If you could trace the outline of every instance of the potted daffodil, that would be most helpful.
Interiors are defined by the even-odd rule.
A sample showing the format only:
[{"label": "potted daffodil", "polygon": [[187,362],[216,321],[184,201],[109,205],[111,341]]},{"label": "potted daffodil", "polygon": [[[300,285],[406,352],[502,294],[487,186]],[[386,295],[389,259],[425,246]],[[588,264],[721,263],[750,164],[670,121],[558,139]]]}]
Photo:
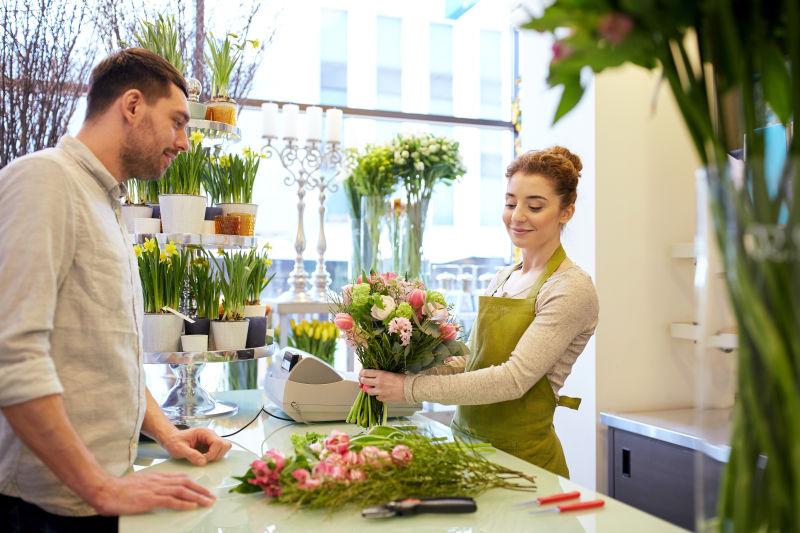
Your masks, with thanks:
[{"label": "potted daffodil", "polygon": [[275,276],[276,273],[268,274],[273,261],[268,257],[272,246],[267,242],[260,252],[254,248],[249,255],[251,269],[248,278],[248,291],[244,314],[249,322],[247,344],[247,348],[263,346],[266,338],[267,322],[267,305],[261,303],[260,296]]},{"label": "potted daffodil", "polygon": [[214,263],[220,273],[219,283],[222,300],[221,306],[222,310],[220,319],[211,321],[211,335],[216,350],[239,350],[245,348],[249,324],[244,316],[244,307],[247,299],[248,289],[248,280],[251,269],[251,259],[249,254],[232,251],[218,250],[216,257],[210,254],[207,255]]},{"label": "potted daffodil", "polygon": [[181,318],[164,310],[165,306],[178,309],[190,254],[184,250],[179,250],[174,242],[169,241],[162,250],[154,238],[145,239],[144,245],[134,245],[134,252],[137,258],[142,289],[145,314],[143,322],[143,351],[148,352],[167,352],[179,350],[183,322]]},{"label": "potted daffodil", "polygon": [[211,197],[213,203],[221,208],[223,215],[237,215],[241,217],[240,234],[250,236],[254,234],[255,222],[258,205],[253,202],[253,192],[255,179],[259,170],[260,162],[266,155],[245,147],[241,154],[228,154],[210,159],[207,173],[204,180],[204,188]]},{"label": "potted daffodil", "polygon": [[206,197],[200,194],[200,188],[202,177],[206,171],[208,155],[208,148],[202,147],[203,133],[196,131],[190,135],[190,146],[188,151],[179,153],[159,181],[159,200],[163,230],[166,233],[186,233],[199,234],[203,232],[203,222],[205,218]]},{"label": "potted daffodil", "polygon": [[258,40],[240,39],[238,35],[233,33],[227,33],[224,39],[220,40],[209,34],[206,40],[208,47],[208,54],[206,54],[206,63],[210,66],[212,82],[212,96],[211,101],[207,103],[206,114],[206,119],[224,123],[235,126],[236,122],[237,106],[235,101],[229,94],[230,84],[232,75],[238,63],[247,44],[251,44],[255,49],[261,45]]}]

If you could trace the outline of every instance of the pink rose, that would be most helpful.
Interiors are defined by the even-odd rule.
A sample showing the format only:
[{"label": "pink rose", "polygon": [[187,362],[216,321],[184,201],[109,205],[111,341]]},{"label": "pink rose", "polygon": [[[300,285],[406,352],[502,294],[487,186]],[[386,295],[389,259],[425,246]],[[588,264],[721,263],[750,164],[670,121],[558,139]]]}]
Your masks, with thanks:
[{"label": "pink rose", "polygon": [[352,292],[353,284],[347,284],[342,287],[342,292],[343,304],[348,307],[352,302]]},{"label": "pink rose", "polygon": [[344,454],[349,450],[349,436],[347,433],[337,430],[333,430],[329,436],[324,440],[325,447],[332,453]]},{"label": "pink rose", "polygon": [[449,323],[440,324],[439,329],[440,334],[443,341],[450,341],[455,339],[458,333],[459,329],[455,324]]},{"label": "pink rose", "polygon": [[408,303],[415,309],[421,309],[424,304],[426,299],[426,294],[424,290],[419,289],[415,289],[411,291],[408,297]]},{"label": "pink rose", "polygon": [[282,470],[285,464],[285,456],[281,452],[276,449],[271,449],[266,452],[264,456],[267,460],[271,470],[274,470],[277,474]]},{"label": "pink rose", "polygon": [[364,471],[357,469],[350,470],[348,475],[350,481],[354,482],[358,482],[366,480],[366,475]]},{"label": "pink rose", "polygon": [[294,471],[293,470],[292,475],[298,482],[302,483],[306,481],[311,477],[311,473],[305,469],[298,469]]},{"label": "pink rose", "polygon": [[446,307],[440,304],[434,302],[430,302],[425,307],[425,312],[433,321],[437,322],[442,323],[447,320],[449,315]]},{"label": "pink rose", "polygon": [[354,321],[351,315],[347,313],[336,313],[334,320],[336,327],[343,331],[349,331],[353,329],[354,325]]},{"label": "pink rose", "polygon": [[412,460],[413,456],[411,449],[405,445],[397,445],[392,449],[391,456],[395,464],[401,467],[405,466]]}]

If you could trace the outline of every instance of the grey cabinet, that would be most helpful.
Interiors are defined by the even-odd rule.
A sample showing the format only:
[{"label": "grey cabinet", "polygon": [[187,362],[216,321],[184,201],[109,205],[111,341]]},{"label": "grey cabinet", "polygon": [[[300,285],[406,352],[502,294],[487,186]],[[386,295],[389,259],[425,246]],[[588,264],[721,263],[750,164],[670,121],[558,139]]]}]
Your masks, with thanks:
[{"label": "grey cabinet", "polygon": [[[655,439],[610,427],[608,443],[608,494],[614,498],[686,529],[694,529],[695,519],[695,462],[697,454],[694,450]],[[704,505],[708,510],[715,507],[722,464],[703,456],[701,465],[704,478]]]}]

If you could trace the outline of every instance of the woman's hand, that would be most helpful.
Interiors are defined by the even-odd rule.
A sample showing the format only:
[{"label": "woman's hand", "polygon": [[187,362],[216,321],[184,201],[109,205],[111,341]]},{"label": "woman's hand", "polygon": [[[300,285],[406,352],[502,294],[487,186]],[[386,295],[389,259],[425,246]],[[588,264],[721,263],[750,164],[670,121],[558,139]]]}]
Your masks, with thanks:
[{"label": "woman's hand", "polygon": [[404,389],[405,375],[372,369],[362,369],[359,376],[362,386],[362,390],[368,394],[375,397],[379,400],[386,403],[405,403]]}]

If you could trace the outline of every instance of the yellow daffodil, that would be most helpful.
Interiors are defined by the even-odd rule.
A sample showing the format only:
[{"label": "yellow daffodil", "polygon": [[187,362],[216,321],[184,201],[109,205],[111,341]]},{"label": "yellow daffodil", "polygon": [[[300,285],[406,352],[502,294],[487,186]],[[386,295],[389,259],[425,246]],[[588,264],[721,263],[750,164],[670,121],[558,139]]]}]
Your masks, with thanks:
[{"label": "yellow daffodil", "polygon": [[268,268],[272,265],[272,260],[267,258],[265,258],[262,260],[264,265]]},{"label": "yellow daffodil", "polygon": [[191,133],[189,139],[191,142],[192,146],[195,146],[201,143],[204,138],[204,137],[203,133],[197,130],[196,130]]},{"label": "yellow daffodil", "polygon": [[217,250],[217,254],[220,255],[224,255],[225,253],[225,251],[221,248]]},{"label": "yellow daffodil", "polygon": [[263,248],[268,251],[272,250],[272,245],[268,242],[264,244]]},{"label": "yellow daffodil", "polygon": [[141,257],[142,253],[142,248],[140,245],[136,244],[135,246],[134,244],[133,250],[137,258]]},{"label": "yellow daffodil", "polygon": [[145,251],[150,252],[152,252],[158,248],[156,241],[152,238],[145,240],[144,247]]},{"label": "yellow daffodil", "polygon": [[218,163],[221,168],[228,168],[230,165],[230,158],[228,155],[224,155],[219,158],[219,159]]},{"label": "yellow daffodil", "polygon": [[161,251],[159,259],[159,263],[160,261],[162,263],[167,261],[168,257],[168,256],[165,251]]},{"label": "yellow daffodil", "polygon": [[242,151],[243,156],[247,158],[251,157],[253,154],[252,150],[249,146],[245,146]]},{"label": "yellow daffodil", "polygon": [[261,43],[259,39],[253,39],[249,41],[252,45],[254,49],[258,49],[261,45]]},{"label": "yellow daffodil", "polygon": [[178,252],[177,247],[171,239],[165,247],[165,252],[167,256],[170,256],[177,255]]}]

